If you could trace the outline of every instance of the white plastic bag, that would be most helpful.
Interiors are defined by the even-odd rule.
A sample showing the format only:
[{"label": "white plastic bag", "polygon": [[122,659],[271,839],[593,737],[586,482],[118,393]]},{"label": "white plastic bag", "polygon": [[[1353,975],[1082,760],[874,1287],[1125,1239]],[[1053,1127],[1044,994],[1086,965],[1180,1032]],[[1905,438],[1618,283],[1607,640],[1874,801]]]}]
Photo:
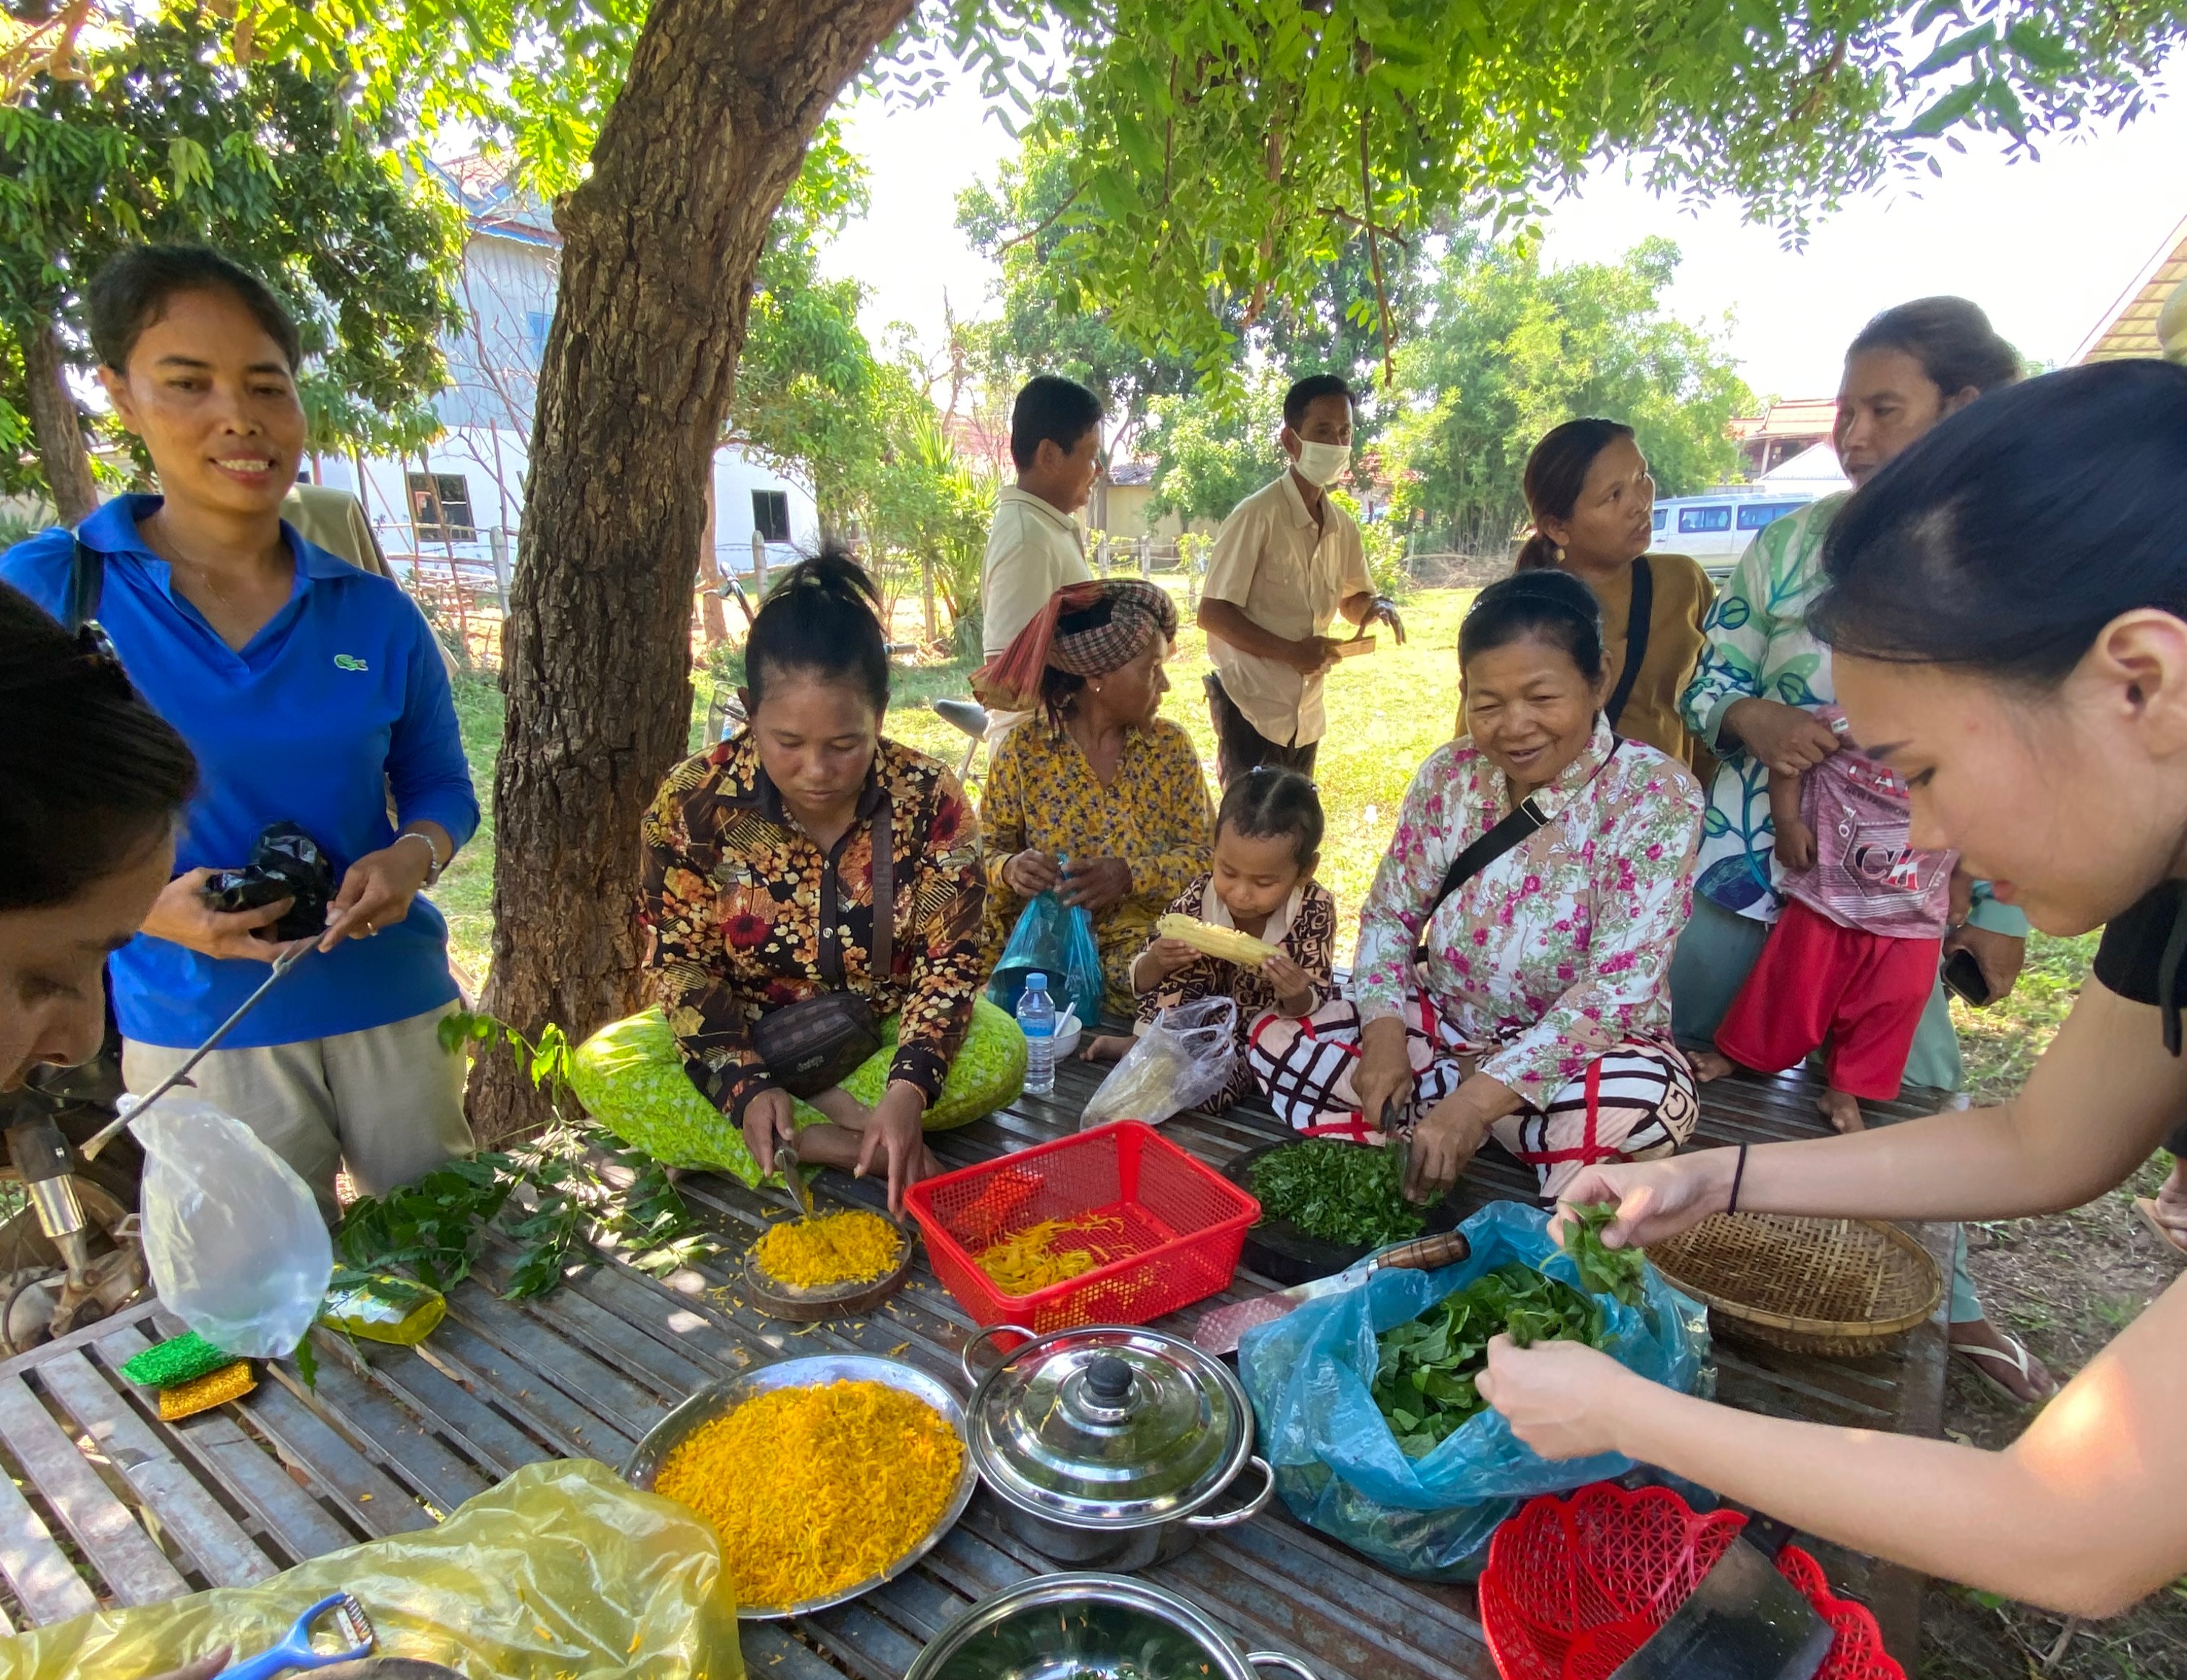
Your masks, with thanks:
[{"label": "white plastic bag", "polygon": [[129,1125],[148,1157],[142,1187],[141,1221],[147,1260],[160,1302],[212,1346],[240,1357],[279,1357],[291,1353],[310,1328],[327,1292],[334,1261],[330,1238],[312,1192],[295,1171],[240,1122],[204,1100],[177,1092],[163,1097]]},{"label": "white plastic bag", "polygon": [[1233,998],[1218,996],[1163,1009],[1088,1100],[1082,1120],[1082,1130],[1114,1120],[1133,1119],[1155,1125],[1219,1093],[1229,1082],[1237,1060],[1235,1037],[1236,1003]]}]

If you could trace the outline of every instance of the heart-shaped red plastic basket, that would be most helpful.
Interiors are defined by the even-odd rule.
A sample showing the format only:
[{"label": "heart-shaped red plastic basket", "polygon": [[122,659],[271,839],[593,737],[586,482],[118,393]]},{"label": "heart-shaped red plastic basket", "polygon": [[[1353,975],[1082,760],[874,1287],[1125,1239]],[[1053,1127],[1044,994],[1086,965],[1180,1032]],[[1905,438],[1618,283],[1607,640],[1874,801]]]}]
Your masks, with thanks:
[{"label": "heart-shaped red plastic basket", "polygon": [[[1746,1522],[1743,1514],[1725,1510],[1698,1514],[1674,1492],[1657,1486],[1633,1491],[1600,1482],[1566,1497],[1543,1496],[1530,1502],[1495,1531],[1478,1587],[1480,1613],[1490,1649],[1503,1680],[1604,1680],[1672,1614]],[[1797,1547],[1786,1547],[1777,1566],[1835,1629],[1836,1639],[1817,1680],[1906,1680],[1902,1666],[1885,1653],[1879,1627],[1865,1607],[1834,1597],[1820,1565]]]}]

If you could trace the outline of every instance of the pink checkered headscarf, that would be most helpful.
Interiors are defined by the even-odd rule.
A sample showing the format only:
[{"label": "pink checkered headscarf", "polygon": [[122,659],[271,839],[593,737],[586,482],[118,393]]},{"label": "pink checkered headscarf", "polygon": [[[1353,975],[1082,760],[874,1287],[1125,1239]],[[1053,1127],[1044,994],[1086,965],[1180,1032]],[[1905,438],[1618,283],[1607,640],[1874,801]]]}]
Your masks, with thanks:
[{"label": "pink checkered headscarf", "polygon": [[1031,711],[1039,704],[1043,671],[1049,666],[1083,677],[1100,676],[1121,667],[1144,652],[1153,637],[1160,634],[1165,644],[1173,640],[1178,626],[1175,604],[1167,591],[1139,579],[1109,579],[1063,586],[1004,652],[991,660],[972,676],[973,691],[983,704],[1004,711]]}]

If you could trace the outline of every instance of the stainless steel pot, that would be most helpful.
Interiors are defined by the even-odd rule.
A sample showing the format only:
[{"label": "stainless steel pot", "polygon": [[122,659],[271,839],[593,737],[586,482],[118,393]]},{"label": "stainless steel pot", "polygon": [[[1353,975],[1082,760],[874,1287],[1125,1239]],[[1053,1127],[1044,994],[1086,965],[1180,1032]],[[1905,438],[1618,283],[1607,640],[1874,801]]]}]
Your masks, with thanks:
[{"label": "stainless steel pot", "polygon": [[1305,1680],[1318,1680],[1307,1665],[1281,1653],[1245,1652],[1191,1600],[1144,1582],[1102,1572],[1037,1576],[974,1604],[943,1627],[910,1666],[905,1680],[1120,1680],[1169,1674],[1205,1674],[1212,1680],[1257,1680],[1271,1670]]},{"label": "stainless steel pot", "polygon": [[[1011,1531],[1048,1558],[1082,1569],[1133,1570],[1172,1559],[1189,1548],[1204,1531],[1245,1522],[1266,1507],[1274,1492],[1272,1470],[1251,1452],[1254,1422],[1249,1400],[1228,1368],[1183,1340],[1137,1326],[1080,1327],[1038,1336],[1018,1326],[996,1325],[975,1334],[963,1351],[964,1371],[976,1390],[966,1412],[968,1447],[981,1478],[1001,1502]],[[989,1336],[1023,1335],[1027,1340],[981,1376],[973,1367],[974,1352]],[[1233,1509],[1211,1509],[1249,1465],[1261,1479],[1252,1497]]]}]

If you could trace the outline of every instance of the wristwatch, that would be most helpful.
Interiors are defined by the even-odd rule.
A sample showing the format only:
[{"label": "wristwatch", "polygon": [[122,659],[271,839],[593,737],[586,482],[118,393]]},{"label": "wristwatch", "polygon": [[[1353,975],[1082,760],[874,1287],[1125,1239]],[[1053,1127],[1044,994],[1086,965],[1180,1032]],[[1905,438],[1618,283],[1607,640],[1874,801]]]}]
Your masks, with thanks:
[{"label": "wristwatch", "polygon": [[419,830],[405,830],[396,837],[395,845],[407,840],[416,840],[426,845],[430,858],[429,871],[424,885],[428,887],[436,885],[442,874],[445,865],[430,836]]}]

